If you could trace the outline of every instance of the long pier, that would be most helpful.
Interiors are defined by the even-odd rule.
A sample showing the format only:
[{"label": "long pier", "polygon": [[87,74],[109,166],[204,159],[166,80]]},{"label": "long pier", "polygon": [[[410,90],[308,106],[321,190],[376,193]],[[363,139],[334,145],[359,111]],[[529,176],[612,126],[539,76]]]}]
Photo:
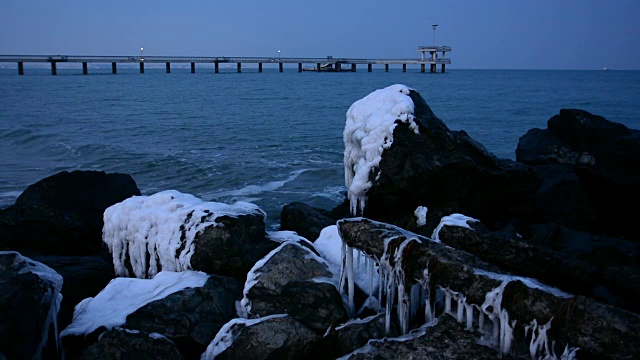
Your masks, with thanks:
[{"label": "long pier", "polygon": [[[166,74],[171,72],[171,63],[191,63],[191,73],[195,73],[197,63],[213,64],[214,73],[219,73],[219,64],[236,63],[237,72],[241,72],[243,64],[258,64],[258,72],[262,72],[263,64],[278,64],[279,72],[283,72],[285,64],[297,64],[297,71],[315,71],[319,72],[328,71],[347,71],[356,72],[357,65],[367,65],[367,71],[372,72],[373,65],[380,64],[385,65],[385,71],[389,72],[389,66],[393,64],[402,65],[402,71],[406,72],[407,65],[420,65],[421,72],[425,72],[426,65],[430,65],[430,72],[436,72],[436,65],[441,65],[441,72],[445,72],[445,64],[451,64],[451,59],[445,57],[445,53],[452,50],[447,46],[422,46],[417,49],[422,53],[422,57],[414,59],[375,59],[353,58],[335,58],[331,56],[320,58],[271,57],[204,57],[182,56],[90,56],[46,55],[0,55],[0,62],[13,62],[18,64],[18,75],[24,75],[24,63],[51,63],[51,75],[57,75],[57,63],[82,63],[82,74],[88,75],[88,63],[111,63],[112,74],[117,74],[117,63],[139,63],[140,73],[144,73],[146,63],[165,63]],[[304,68],[302,64],[314,64],[313,68]],[[442,57],[437,57],[438,53],[442,53]]]}]

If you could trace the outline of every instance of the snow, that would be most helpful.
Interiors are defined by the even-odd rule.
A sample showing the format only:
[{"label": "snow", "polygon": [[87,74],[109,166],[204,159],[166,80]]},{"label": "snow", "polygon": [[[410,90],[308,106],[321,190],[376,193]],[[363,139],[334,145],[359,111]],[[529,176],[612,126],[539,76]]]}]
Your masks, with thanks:
[{"label": "snow", "polygon": [[343,137],[345,145],[344,159],[345,179],[352,215],[356,215],[358,210],[363,213],[366,201],[366,193],[372,184],[369,180],[369,175],[379,164],[384,150],[390,147],[393,142],[393,132],[397,120],[407,123],[418,134],[418,127],[414,120],[414,104],[409,96],[410,88],[404,85],[396,84],[373,92],[352,104],[346,115],[346,122]]},{"label": "snow", "polygon": [[195,248],[194,237],[208,226],[218,226],[216,219],[221,216],[234,216],[253,214],[267,215],[254,204],[240,202],[230,205],[212,202],[205,202],[192,195],[172,190],[166,190],[150,196],[136,196],[129,198],[106,209],[104,215],[103,239],[112,254],[115,271],[118,276],[130,276],[125,264],[128,256],[136,278],[151,278],[157,274],[160,269],[170,271],[183,271],[191,269],[190,260]]},{"label": "snow", "polygon": [[[57,322],[57,317],[62,299],[61,291],[63,284],[63,277],[54,270],[44,264],[23,256],[19,253],[14,251],[0,251],[0,255],[7,256],[14,256],[14,266],[21,268],[20,273],[33,273],[43,280],[50,283],[53,287],[43,297],[50,295],[51,302],[46,319],[41,330],[42,332],[41,340],[34,355],[34,359],[40,357],[42,350],[47,342],[50,328],[53,324],[54,328],[54,334],[58,335]],[[58,338],[55,343],[58,344]]]},{"label": "snow", "polygon": [[85,299],[76,305],[72,323],[61,332],[60,336],[73,335],[87,335],[102,326],[108,329],[124,325],[126,321],[126,317],[148,303],[164,298],[169,295],[187,288],[200,287],[204,286],[209,276],[203,272],[191,271],[176,272],[168,271],[161,271],[152,279],[118,278],[114,279],[98,294],[94,297]]},{"label": "snow", "polygon": [[419,206],[415,209],[414,214],[416,217],[416,224],[418,227],[426,225],[426,217],[428,210],[428,208],[423,206]]},{"label": "snow", "polygon": [[472,229],[468,224],[469,221],[474,222],[479,222],[479,220],[466,216],[462,214],[455,213],[448,216],[443,217],[438,225],[434,230],[431,239],[436,242],[440,242],[439,237],[439,233],[441,229],[445,226],[455,226],[467,228]]},{"label": "snow", "polygon": [[251,326],[271,319],[284,317],[289,315],[283,314],[276,314],[263,317],[262,318],[252,319],[239,318],[233,319],[224,325],[219,331],[207,347],[206,351],[202,355],[200,359],[203,360],[210,360],[215,359],[215,357],[225,351],[231,345],[238,335],[238,330],[244,327]]},{"label": "snow", "polygon": [[525,277],[506,274],[501,274],[487,271],[480,269],[474,269],[474,274],[479,275],[487,276],[489,278],[500,281],[521,281],[525,285],[530,288],[539,290],[544,291],[558,297],[563,298],[569,298],[573,296],[568,293],[562,291],[558,289],[544,284],[535,279]]}]

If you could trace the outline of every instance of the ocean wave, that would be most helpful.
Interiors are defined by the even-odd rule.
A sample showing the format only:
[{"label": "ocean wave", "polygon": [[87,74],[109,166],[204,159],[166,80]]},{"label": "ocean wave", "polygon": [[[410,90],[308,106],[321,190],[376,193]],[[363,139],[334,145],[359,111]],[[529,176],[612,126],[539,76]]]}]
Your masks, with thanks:
[{"label": "ocean wave", "polygon": [[266,192],[273,191],[298,178],[302,174],[313,169],[302,169],[291,172],[287,178],[283,180],[272,181],[262,185],[248,185],[242,188],[233,190],[224,190],[206,195],[215,199],[224,198],[232,198],[241,197],[245,198],[252,195],[257,195]]}]

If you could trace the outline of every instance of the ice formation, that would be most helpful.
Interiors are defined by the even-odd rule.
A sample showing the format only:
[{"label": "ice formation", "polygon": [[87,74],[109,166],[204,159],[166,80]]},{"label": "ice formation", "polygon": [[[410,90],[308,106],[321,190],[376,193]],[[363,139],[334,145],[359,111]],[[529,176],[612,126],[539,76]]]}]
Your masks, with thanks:
[{"label": "ice formation", "polygon": [[107,208],[104,213],[103,239],[112,254],[115,271],[118,276],[130,276],[125,263],[127,257],[137,278],[151,278],[157,274],[160,269],[170,271],[183,271],[191,269],[190,259],[195,249],[194,239],[199,232],[210,226],[218,226],[216,219],[221,216],[237,216],[257,213],[266,216],[263,211],[253,204],[241,202],[230,205],[221,203],[205,202],[192,195],[172,190],[167,190],[148,196],[135,196]]},{"label": "ice formation", "polygon": [[428,210],[428,208],[423,206],[419,206],[415,209],[414,214],[416,217],[416,225],[418,226],[422,226],[426,225],[426,217]]},{"label": "ice formation", "polygon": [[478,222],[479,220],[460,214],[455,213],[448,216],[444,216],[441,220],[437,227],[435,228],[431,237],[434,242],[440,242],[439,237],[439,233],[441,229],[445,226],[456,226],[471,229],[471,228],[468,224],[469,221],[474,222]]},{"label": "ice formation", "polygon": [[169,295],[187,288],[204,286],[209,276],[203,272],[191,271],[176,272],[166,271],[161,271],[152,279],[118,278],[114,279],[99,293],[95,297],[85,299],[76,305],[74,312],[72,323],[61,332],[60,336],[73,335],[87,335],[102,326],[108,329],[125,324],[127,316],[143,306],[153,301],[164,298]]},{"label": "ice formation", "polygon": [[404,85],[396,84],[373,92],[352,104],[346,115],[346,122],[343,137],[345,145],[344,159],[345,179],[352,214],[356,215],[357,211],[363,212],[366,201],[366,193],[372,184],[369,180],[370,173],[379,165],[384,149],[389,148],[393,142],[393,132],[397,121],[408,123],[415,133],[419,133],[417,124],[414,120],[414,104],[409,96],[410,88]]},{"label": "ice formation", "polygon": [[278,314],[276,315],[271,315],[260,318],[254,319],[237,318],[230,321],[222,327],[207,347],[206,351],[202,355],[200,359],[203,360],[213,360],[218,355],[226,350],[238,336],[241,328],[254,325],[264,321],[287,316],[286,314]]},{"label": "ice formation", "polygon": [[[47,317],[41,331],[42,331],[41,340],[34,354],[34,359],[39,358],[43,349],[47,342],[50,328],[53,324],[55,336],[58,336],[57,317],[62,299],[61,291],[63,284],[63,277],[54,270],[42,263],[30,259],[23,256],[19,253],[14,251],[1,251],[0,255],[10,255],[14,256],[14,265],[21,268],[20,272],[21,274],[30,272],[36,275],[40,278],[52,284],[52,288],[48,289],[48,292],[43,297],[49,297],[51,303],[49,307]],[[55,343],[59,344],[57,337]]]}]

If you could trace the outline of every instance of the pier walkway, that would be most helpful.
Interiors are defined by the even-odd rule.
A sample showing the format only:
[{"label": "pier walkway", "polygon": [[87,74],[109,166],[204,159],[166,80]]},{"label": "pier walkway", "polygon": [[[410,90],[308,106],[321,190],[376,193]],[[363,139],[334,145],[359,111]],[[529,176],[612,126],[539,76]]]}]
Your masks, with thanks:
[{"label": "pier walkway", "polygon": [[[166,72],[171,73],[171,63],[191,63],[191,73],[195,73],[197,63],[212,64],[215,72],[219,73],[219,64],[230,63],[237,63],[237,72],[241,72],[242,64],[258,64],[258,71],[262,72],[263,64],[278,64],[279,72],[283,72],[284,64],[297,64],[297,71],[302,73],[304,64],[315,64],[315,71],[349,71],[356,72],[357,65],[367,65],[367,71],[372,73],[372,66],[376,64],[383,64],[388,73],[390,64],[402,64],[402,69],[405,73],[407,65],[420,65],[421,72],[425,72],[426,65],[430,64],[430,72],[436,72],[436,65],[441,65],[441,72],[445,72],[445,64],[451,64],[451,59],[445,57],[446,52],[451,51],[450,47],[421,46],[417,50],[422,53],[422,57],[414,59],[375,59],[353,58],[335,58],[330,56],[321,58],[265,57],[204,57],[182,56],[91,56],[45,55],[0,55],[0,62],[13,62],[18,64],[18,75],[24,75],[24,63],[51,63],[51,75],[57,75],[57,63],[82,63],[83,74],[88,74],[88,63],[111,63],[113,75],[117,73],[117,63],[139,63],[140,73],[144,73],[145,63],[165,63]],[[436,57],[438,52],[442,53],[441,58]],[[307,72],[310,68],[304,68]],[[428,52],[429,56],[424,55]]]}]

